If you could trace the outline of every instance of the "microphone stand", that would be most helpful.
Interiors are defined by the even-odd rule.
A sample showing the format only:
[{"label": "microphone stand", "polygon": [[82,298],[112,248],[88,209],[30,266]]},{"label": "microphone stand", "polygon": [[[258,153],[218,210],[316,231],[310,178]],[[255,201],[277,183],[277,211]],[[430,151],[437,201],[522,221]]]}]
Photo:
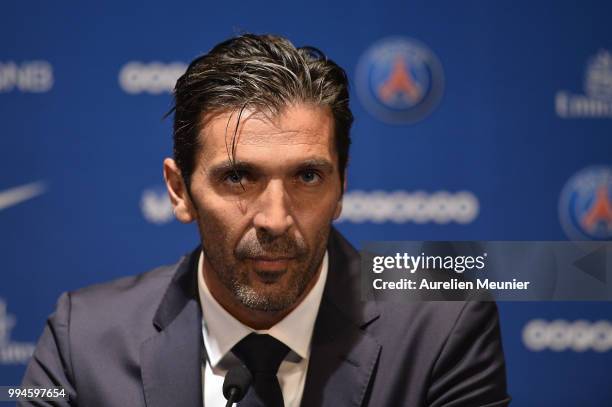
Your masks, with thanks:
[{"label": "microphone stand", "polygon": [[227,400],[226,407],[232,407],[232,406],[234,403],[234,399],[235,399],[238,392],[238,390],[236,387],[232,387],[230,390],[230,394]]}]

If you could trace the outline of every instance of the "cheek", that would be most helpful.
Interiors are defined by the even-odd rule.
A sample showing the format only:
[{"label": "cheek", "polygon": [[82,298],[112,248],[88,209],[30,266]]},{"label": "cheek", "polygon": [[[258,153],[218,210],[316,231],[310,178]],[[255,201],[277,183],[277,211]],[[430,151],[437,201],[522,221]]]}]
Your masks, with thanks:
[{"label": "cheek", "polygon": [[238,206],[237,202],[227,202],[222,199],[209,197],[209,199],[198,200],[196,209],[198,214],[198,225],[202,239],[207,239],[211,245],[218,246],[224,246],[231,251],[240,238],[246,226],[246,218]]},{"label": "cheek", "polygon": [[336,211],[338,200],[334,197],[324,198],[324,201],[319,200],[309,205],[302,206],[295,215],[296,221],[300,227],[299,228],[308,236],[304,236],[311,241],[318,239],[322,234],[324,235],[330,226]]}]

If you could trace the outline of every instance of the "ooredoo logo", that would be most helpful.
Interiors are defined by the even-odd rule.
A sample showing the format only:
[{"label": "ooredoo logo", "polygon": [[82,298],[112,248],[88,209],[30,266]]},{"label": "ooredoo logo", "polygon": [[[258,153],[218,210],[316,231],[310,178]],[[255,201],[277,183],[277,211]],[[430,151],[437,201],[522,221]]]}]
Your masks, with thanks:
[{"label": "ooredoo logo", "polygon": [[612,349],[612,325],[607,321],[603,321],[591,322],[583,320],[573,321],[560,320],[548,321],[539,319],[535,319],[526,324],[522,334],[523,342],[527,349],[534,351],[542,351],[547,350],[559,352],[564,351],[571,351],[582,352],[590,350],[600,352],[605,352]]},{"label": "ooredoo logo", "polygon": [[559,208],[559,213],[561,225],[570,239],[577,240],[612,240],[612,168],[607,166],[589,167],[578,172],[568,180],[561,193]]},{"label": "ooredoo logo", "polygon": [[406,223],[411,222],[419,224],[430,223],[445,224],[452,223],[467,224],[472,222],[479,215],[479,202],[475,195],[467,190],[454,193],[443,191],[430,192],[420,191],[411,192],[405,191],[375,191],[369,192],[354,190],[346,193],[343,198],[343,210],[338,222],[345,222],[361,223],[365,222],[380,223]]},{"label": "ooredoo logo", "polygon": [[424,118],[434,109],[441,99],[444,88],[444,76],[442,66],[436,55],[425,45],[414,39],[399,37],[392,37],[380,40],[370,47],[363,55],[358,64],[356,72],[356,91],[363,105],[369,112],[382,121],[399,124],[416,122]]},{"label": "ooredoo logo", "polygon": [[167,63],[156,62],[146,63],[134,61],[128,63],[122,67],[119,73],[119,83],[121,87],[126,93],[131,94],[148,93],[153,94],[172,93],[177,80],[186,70],[187,65],[181,62]]}]

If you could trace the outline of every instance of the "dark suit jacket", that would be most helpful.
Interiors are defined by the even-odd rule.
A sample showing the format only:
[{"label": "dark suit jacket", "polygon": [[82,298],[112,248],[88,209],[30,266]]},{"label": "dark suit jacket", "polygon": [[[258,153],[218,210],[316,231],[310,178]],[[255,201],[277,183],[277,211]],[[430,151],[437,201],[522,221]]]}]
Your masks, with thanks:
[{"label": "dark suit jacket", "polygon": [[[361,300],[359,255],[339,233],[332,229],[329,242],[329,274],[313,334],[311,355],[302,402],[302,406],[503,406],[509,403],[506,387],[505,366],[496,307],[493,302],[440,302],[398,303]],[[23,386],[63,386],[71,396],[69,405],[135,407],[202,406],[201,363],[204,356],[201,334],[201,309],[199,304],[196,277],[199,248],[173,266],[159,268],[144,274],[63,294],[59,300],[56,312],[50,317],[23,379]]]}]

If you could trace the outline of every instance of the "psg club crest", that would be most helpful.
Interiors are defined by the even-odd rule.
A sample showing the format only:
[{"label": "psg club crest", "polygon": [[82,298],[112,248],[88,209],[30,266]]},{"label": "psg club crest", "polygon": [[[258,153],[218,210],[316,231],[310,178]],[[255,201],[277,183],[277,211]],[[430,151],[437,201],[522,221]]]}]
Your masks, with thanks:
[{"label": "psg club crest", "polygon": [[434,109],[441,99],[444,88],[444,76],[442,66],[435,54],[423,44],[415,40],[401,37],[391,37],[379,41],[370,47],[363,55],[358,64],[356,72],[356,91],[364,107],[377,118],[387,123],[400,124],[413,123],[423,119]]},{"label": "psg club crest", "polygon": [[570,178],[563,189],[561,194],[559,208],[560,218],[563,228],[570,239],[577,240],[612,240],[612,167],[602,166],[600,167],[590,167],[580,171]]}]

